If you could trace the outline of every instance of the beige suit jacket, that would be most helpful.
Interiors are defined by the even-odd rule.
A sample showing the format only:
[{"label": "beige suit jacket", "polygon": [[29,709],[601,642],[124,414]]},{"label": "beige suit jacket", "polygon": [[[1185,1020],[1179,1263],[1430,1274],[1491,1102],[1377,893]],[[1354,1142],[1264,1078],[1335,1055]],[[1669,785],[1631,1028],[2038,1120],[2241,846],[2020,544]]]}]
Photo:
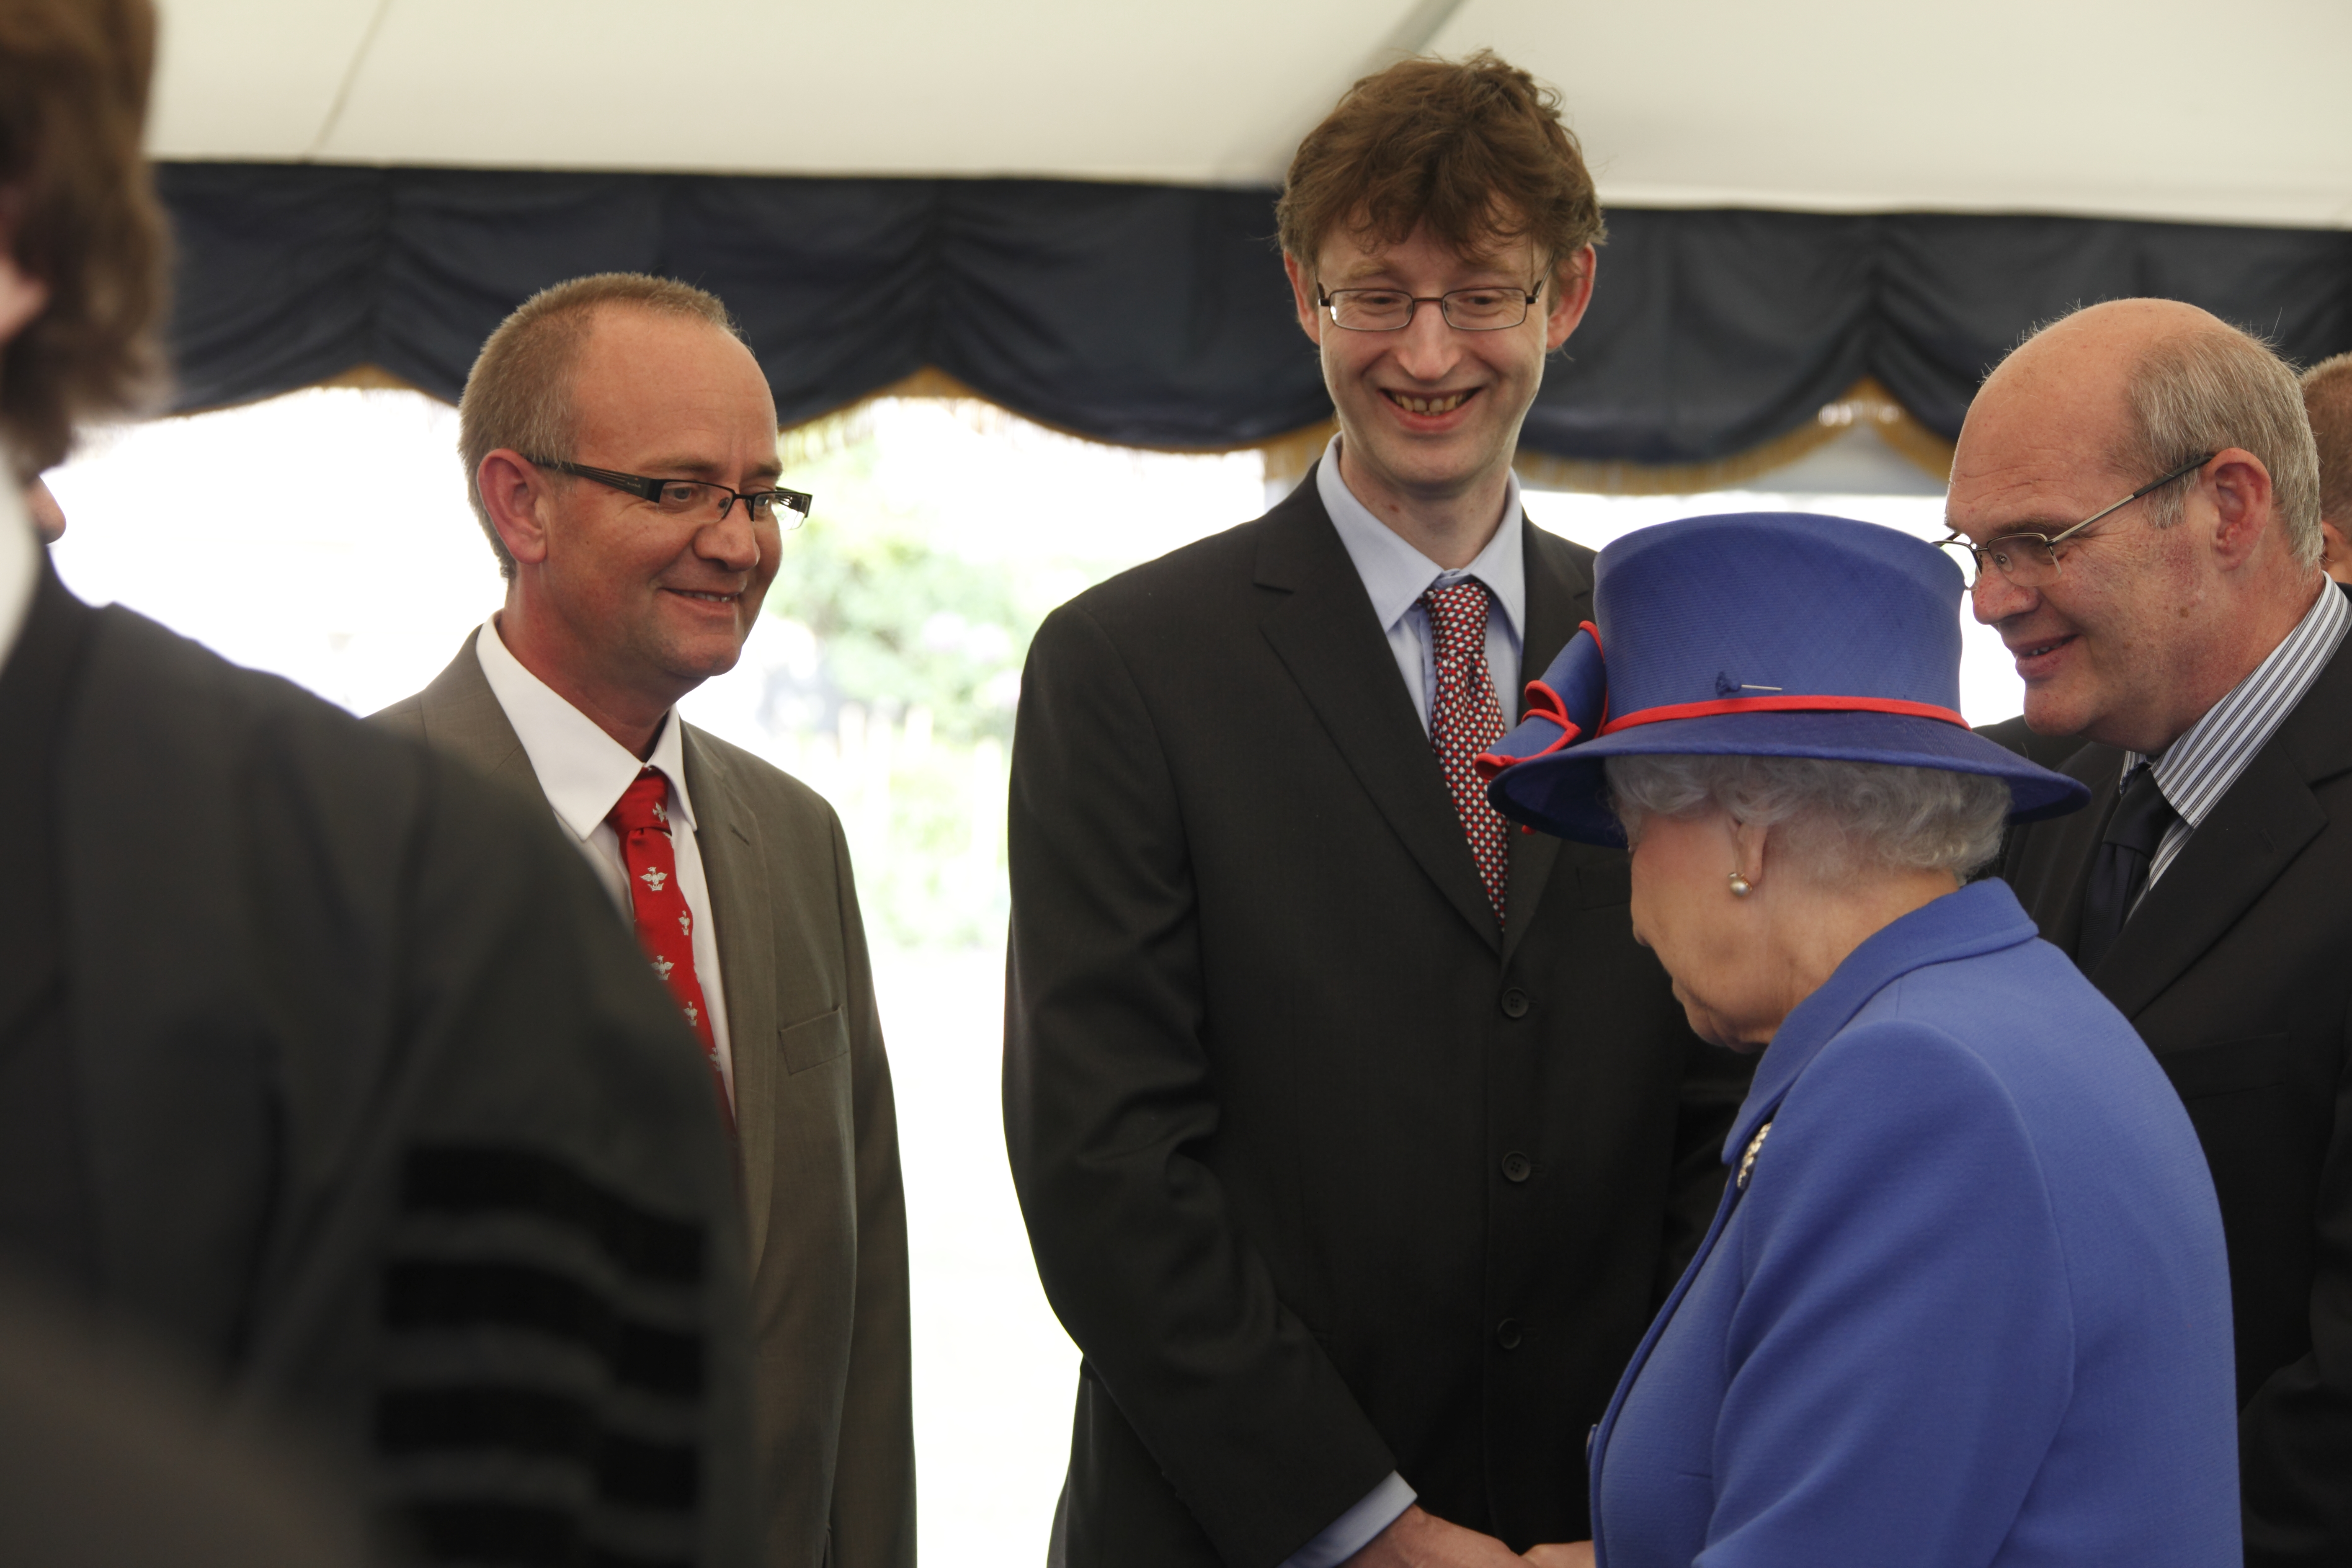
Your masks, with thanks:
[{"label": "beige suit jacket", "polygon": [[[773,1568],[909,1568],[916,1557],[906,1223],[892,1090],[846,844],[833,809],[812,790],[764,761],[688,725],[683,733],[685,764],[717,933],[731,1046],[751,1279],[755,1396],[760,1438],[757,1497]],[[482,672],[470,637],[427,689],[373,715],[373,721],[444,750],[546,807],[528,756]]]}]

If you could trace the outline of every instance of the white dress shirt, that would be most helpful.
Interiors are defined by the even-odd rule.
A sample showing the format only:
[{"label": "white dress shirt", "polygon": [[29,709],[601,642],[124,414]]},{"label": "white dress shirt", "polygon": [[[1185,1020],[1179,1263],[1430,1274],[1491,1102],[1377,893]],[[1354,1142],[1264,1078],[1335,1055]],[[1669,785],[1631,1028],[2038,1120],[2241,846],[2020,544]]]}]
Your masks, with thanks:
[{"label": "white dress shirt", "polygon": [[692,952],[721,1072],[731,1101],[733,1090],[729,1026],[713,921],[692,801],[686,788],[681,723],[674,708],[664,719],[652,753],[643,763],[520,663],[501,641],[494,616],[481,626],[474,644],[485,678],[520,741],[554,815],[577,843],[634,932],[634,912],[619,836],[607,818],[644,766],[659,769],[668,785],[667,811],[672,825],[683,823],[687,831],[671,833],[678,886],[693,917]]},{"label": "white dress shirt", "polygon": [[[1464,569],[1444,569],[1380,521],[1347,487],[1339,473],[1340,437],[1334,435],[1317,470],[1318,491],[1370,598],[1425,733],[1428,730],[1435,687],[1434,650],[1423,595],[1475,577],[1492,594],[1486,633],[1487,662],[1505,727],[1515,725],[1519,710],[1526,586],[1520,487],[1515,474],[1509,476],[1499,526],[1485,549]],[[1418,1494],[1400,1474],[1393,1472],[1283,1563],[1280,1568],[1333,1568],[1360,1551],[1412,1505]]]},{"label": "white dress shirt", "polygon": [[0,667],[5,665],[22,630],[39,576],[41,547],[19,490],[0,475]]},{"label": "white dress shirt", "polygon": [[1340,437],[1334,435],[1317,470],[1318,492],[1364,585],[1426,733],[1435,685],[1434,653],[1426,608],[1419,602],[1426,592],[1475,577],[1493,595],[1486,639],[1488,663],[1506,730],[1517,723],[1522,689],[1520,676],[1526,604],[1526,587],[1520,488],[1515,473],[1509,476],[1500,522],[1493,538],[1467,567],[1444,570],[1383,523],[1348,489],[1339,473]]}]

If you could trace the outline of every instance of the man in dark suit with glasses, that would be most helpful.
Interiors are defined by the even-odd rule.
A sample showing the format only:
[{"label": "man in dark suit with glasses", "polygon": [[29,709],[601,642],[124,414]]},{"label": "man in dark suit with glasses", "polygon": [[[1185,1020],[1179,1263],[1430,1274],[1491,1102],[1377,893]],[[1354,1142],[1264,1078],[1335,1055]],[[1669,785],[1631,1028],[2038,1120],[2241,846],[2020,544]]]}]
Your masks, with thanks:
[{"label": "man in dark suit with glasses", "polygon": [[2220,1196],[2231,1268],[2246,1561],[2257,1568],[2352,1563],[2352,655],[2344,648],[2352,606],[2322,572],[2318,469],[2294,375],[2265,345],[2189,305],[2136,299],[2091,307],[2043,330],[1996,370],[1975,398],[1958,443],[1947,515],[1972,564],[1974,609],[2015,655],[2034,745],[2074,744],[2065,768],[2094,789],[2094,808],[2014,832],[2002,870],[2042,930],[2130,1019],[2179,1092],[2199,1134]]},{"label": "man in dark suit with glasses", "polygon": [[1315,472],[1268,515],[1118,577],[1056,610],[1037,635],[1024,679],[1013,768],[1005,1112],[1012,1163],[1045,1289],[1086,1357],[1051,1560],[1077,1568],[1513,1563],[1526,1546],[1587,1536],[1581,1446],[1638,1339],[1702,1232],[1722,1185],[1721,1144],[1747,1064],[1693,1037],[1656,963],[1631,939],[1626,856],[1508,831],[1486,801],[1474,760],[1518,717],[1521,675],[1542,669],[1591,612],[1591,554],[1523,519],[1511,457],[1547,359],[1575,330],[1590,300],[1601,222],[1590,179],[1548,93],[1489,54],[1459,65],[1412,59],[1359,84],[1298,151],[1279,212],[1299,326],[1318,348],[1340,428]]}]

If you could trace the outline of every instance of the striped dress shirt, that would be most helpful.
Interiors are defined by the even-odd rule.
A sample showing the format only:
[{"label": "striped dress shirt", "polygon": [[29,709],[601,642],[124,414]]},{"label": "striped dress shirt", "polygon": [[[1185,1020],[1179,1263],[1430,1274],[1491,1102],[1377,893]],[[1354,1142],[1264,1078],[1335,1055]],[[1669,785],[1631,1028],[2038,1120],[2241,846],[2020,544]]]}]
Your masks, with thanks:
[{"label": "striped dress shirt", "polygon": [[2167,829],[2151,862],[2147,886],[2151,889],[2178,856],[2194,832],[2297,705],[2352,627],[2352,605],[2334,583],[2326,583],[2313,605],[2277,647],[2157,758],[2126,751],[2119,791],[2144,761],[2152,761],[2158,787],[2179,816]]}]

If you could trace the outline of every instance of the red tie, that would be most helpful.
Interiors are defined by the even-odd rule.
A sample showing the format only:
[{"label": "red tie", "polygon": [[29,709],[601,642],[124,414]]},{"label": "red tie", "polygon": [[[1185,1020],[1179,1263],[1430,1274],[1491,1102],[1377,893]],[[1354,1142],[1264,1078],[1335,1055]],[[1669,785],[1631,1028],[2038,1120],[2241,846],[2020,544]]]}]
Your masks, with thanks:
[{"label": "red tie", "polygon": [[729,1132],[733,1133],[733,1120],[704,998],[693,959],[692,914],[677,879],[675,855],[667,808],[667,783],[661,772],[647,766],[632,783],[607,817],[618,835],[628,879],[637,938],[701,1044]]},{"label": "red tie", "polygon": [[1491,595],[1483,583],[1466,578],[1447,587],[1431,589],[1421,598],[1432,627],[1436,690],[1430,718],[1431,742],[1462,822],[1475,862],[1499,924],[1505,918],[1508,868],[1507,835],[1505,820],[1487,802],[1485,784],[1474,767],[1475,759],[1490,749],[1506,731],[1486,651]]}]

